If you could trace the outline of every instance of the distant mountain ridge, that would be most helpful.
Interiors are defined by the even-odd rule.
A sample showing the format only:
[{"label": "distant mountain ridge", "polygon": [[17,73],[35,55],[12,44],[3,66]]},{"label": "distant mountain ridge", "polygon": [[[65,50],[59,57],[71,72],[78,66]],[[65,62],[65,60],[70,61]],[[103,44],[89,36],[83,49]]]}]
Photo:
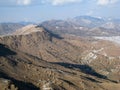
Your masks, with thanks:
[{"label": "distant mountain ridge", "polygon": [[[63,20],[51,20],[45,21],[40,23],[39,26],[41,26],[45,28],[47,30],[54,33],[62,35],[60,34],[71,34],[79,36],[116,36],[120,35],[120,19],[104,18],[100,17],[84,16],[78,16],[76,17]],[[37,25],[37,23],[30,22],[26,22],[22,21],[23,22],[13,23],[1,23],[0,26],[0,35],[3,35],[10,34],[23,27],[27,25],[34,24],[32,25]]]},{"label": "distant mountain ridge", "polygon": [[78,23],[79,23],[83,26],[92,28],[93,27],[99,26],[103,24],[105,21],[104,19],[90,16],[78,16],[72,19],[77,22]]},{"label": "distant mountain ridge", "polygon": [[10,34],[17,30],[18,29],[22,28],[23,27],[25,26],[23,24],[15,23],[0,23],[0,35],[3,35]]},{"label": "distant mountain ridge", "polygon": [[88,16],[76,16],[78,17],[68,19],[66,20],[53,20],[42,22],[40,25],[44,27],[49,30],[58,34],[71,34],[81,36],[81,35],[84,36],[116,36],[120,35],[120,20],[118,19],[107,19],[94,17]]}]

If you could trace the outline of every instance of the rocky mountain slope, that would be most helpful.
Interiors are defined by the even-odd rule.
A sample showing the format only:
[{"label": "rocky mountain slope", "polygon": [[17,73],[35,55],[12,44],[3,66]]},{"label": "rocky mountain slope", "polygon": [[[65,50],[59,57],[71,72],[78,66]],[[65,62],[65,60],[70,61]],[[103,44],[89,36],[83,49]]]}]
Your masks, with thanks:
[{"label": "rocky mountain slope", "polygon": [[[0,36],[0,83],[2,83],[0,87],[1,89],[5,90],[4,88],[10,89],[13,90],[107,90],[105,89],[114,90],[115,87],[117,89],[115,90],[119,90],[120,86],[119,80],[120,80],[119,76],[120,74],[120,66],[119,68],[120,62],[119,53],[120,49],[119,45],[117,45],[108,41],[99,40],[92,38],[85,38],[67,35],[63,36],[62,37],[52,33],[47,30],[43,27],[42,27],[35,25],[29,25],[15,32],[14,35],[2,36]],[[7,84],[10,80],[11,83]],[[112,53],[113,51],[117,53]],[[112,50],[109,49],[112,48]]]},{"label": "rocky mountain slope", "polygon": [[82,47],[84,49],[81,53],[78,59],[77,60],[78,62],[89,65],[93,68],[97,70],[99,73],[103,73],[102,74],[112,78],[115,80],[117,80],[119,76],[120,69],[119,65],[120,65],[119,59],[120,61],[120,53],[119,55],[120,49],[120,45],[116,43],[110,41],[97,39],[91,38],[77,37],[76,39],[76,36],[71,36],[73,37],[69,36],[71,37],[68,36],[66,40],[67,41],[73,45],[80,47]]}]

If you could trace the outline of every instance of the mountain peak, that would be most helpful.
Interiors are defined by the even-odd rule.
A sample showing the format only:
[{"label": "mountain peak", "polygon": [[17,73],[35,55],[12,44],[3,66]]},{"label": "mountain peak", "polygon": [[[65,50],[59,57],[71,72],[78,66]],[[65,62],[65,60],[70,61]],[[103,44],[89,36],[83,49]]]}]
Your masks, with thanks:
[{"label": "mountain peak", "polygon": [[43,27],[40,27],[36,25],[30,24],[32,25],[28,25],[18,30],[13,34],[18,35],[24,35],[36,32],[41,32],[45,31]]}]

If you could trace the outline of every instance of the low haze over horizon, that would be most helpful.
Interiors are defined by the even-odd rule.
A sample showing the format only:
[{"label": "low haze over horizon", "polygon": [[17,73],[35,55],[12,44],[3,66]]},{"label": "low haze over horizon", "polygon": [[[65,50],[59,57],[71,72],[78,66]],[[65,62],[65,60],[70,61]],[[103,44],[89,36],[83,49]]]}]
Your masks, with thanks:
[{"label": "low haze over horizon", "polygon": [[18,22],[22,21],[35,22],[40,22],[45,20],[54,19],[62,19],[69,18],[77,16],[85,15],[98,17],[115,18],[119,18],[120,14],[119,10],[120,6],[120,0],[1,0],[0,3],[0,11],[1,13],[0,18],[0,22]]}]

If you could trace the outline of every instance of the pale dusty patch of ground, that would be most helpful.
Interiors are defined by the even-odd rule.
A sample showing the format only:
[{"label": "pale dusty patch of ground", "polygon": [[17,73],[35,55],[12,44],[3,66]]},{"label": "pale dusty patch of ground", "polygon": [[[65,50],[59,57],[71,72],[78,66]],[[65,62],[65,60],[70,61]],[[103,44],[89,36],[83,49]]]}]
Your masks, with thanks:
[{"label": "pale dusty patch of ground", "polygon": [[105,88],[107,90],[120,90],[120,84],[108,83],[102,83],[101,86]]}]

